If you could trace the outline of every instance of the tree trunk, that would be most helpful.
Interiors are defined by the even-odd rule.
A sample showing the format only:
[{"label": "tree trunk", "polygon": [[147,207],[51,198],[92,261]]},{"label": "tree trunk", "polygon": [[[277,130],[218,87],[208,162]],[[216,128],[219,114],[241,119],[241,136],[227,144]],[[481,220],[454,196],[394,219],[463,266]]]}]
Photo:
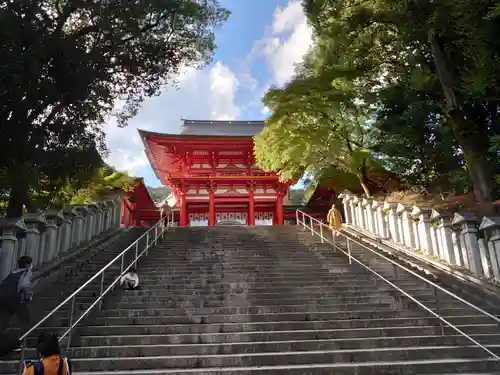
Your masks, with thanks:
[{"label": "tree trunk", "polygon": [[492,197],[491,195],[492,187],[489,174],[486,166],[487,164],[481,154],[481,147],[477,147],[476,141],[485,136],[478,131],[478,127],[466,119],[455,94],[456,87],[456,79],[453,75],[452,71],[449,67],[447,59],[435,30],[431,29],[428,33],[428,39],[430,44],[434,62],[446,102],[447,108],[447,113],[453,125],[453,131],[456,139],[464,154],[464,157],[469,174],[472,181],[475,199],[479,203],[491,202]]},{"label": "tree trunk", "polygon": [[475,144],[475,137],[482,137],[474,131],[474,127],[465,119],[460,111],[456,110],[449,113],[449,115],[454,124],[454,135],[464,154],[464,158],[473,186],[474,197],[477,203],[486,203],[492,201],[492,183],[488,169],[487,162],[484,158],[481,152]]},{"label": "tree trunk", "polygon": [[369,198],[371,197],[371,193],[370,192],[367,184],[367,180],[365,176],[361,175],[359,175],[358,178],[361,186],[367,198]]}]

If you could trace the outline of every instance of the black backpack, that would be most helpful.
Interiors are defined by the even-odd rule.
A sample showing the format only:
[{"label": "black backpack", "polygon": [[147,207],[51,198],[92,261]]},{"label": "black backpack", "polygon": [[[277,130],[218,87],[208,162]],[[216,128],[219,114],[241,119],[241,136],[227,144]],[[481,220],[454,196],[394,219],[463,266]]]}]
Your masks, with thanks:
[{"label": "black backpack", "polygon": [[21,278],[25,276],[27,271],[11,273],[0,283],[0,304],[7,303],[14,303],[21,302],[21,293],[18,289],[19,281],[20,283]]}]

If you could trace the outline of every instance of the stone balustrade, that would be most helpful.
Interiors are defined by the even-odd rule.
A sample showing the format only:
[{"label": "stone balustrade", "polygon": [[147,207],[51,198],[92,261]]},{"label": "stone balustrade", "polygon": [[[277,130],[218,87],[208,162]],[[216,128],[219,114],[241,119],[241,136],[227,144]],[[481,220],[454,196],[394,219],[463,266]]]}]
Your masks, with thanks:
[{"label": "stone balustrade", "polygon": [[116,196],[103,201],[82,205],[69,206],[63,209],[55,209],[37,213],[31,213],[16,219],[0,219],[0,239],[1,243],[0,252],[0,281],[14,269],[17,268],[17,260],[24,255],[28,255],[33,259],[35,268],[39,268],[55,259],[68,253],[75,249],[88,243],[93,239],[107,232],[118,229],[120,225],[122,208],[122,196]]},{"label": "stone balustrade", "polygon": [[469,213],[448,212],[436,209],[431,209],[390,202],[383,202],[371,199],[361,198],[344,192],[340,197],[343,201],[346,225],[368,233],[384,241],[416,252],[422,255],[427,255],[448,265],[467,270],[475,276],[500,282],[500,217],[487,217],[479,218]]}]

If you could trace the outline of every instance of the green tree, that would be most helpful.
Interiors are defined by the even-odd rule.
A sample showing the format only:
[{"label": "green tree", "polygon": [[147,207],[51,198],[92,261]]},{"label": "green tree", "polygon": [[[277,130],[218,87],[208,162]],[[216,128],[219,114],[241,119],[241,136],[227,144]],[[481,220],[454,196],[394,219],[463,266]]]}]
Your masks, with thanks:
[{"label": "green tree", "polygon": [[[111,113],[117,100],[122,100],[123,105],[116,115],[122,127],[134,115],[145,98],[157,94],[161,88],[174,82],[181,67],[190,66],[200,67],[208,63],[215,49],[214,29],[228,18],[228,12],[219,6],[219,0],[160,0],[140,1],[118,0],[111,1],[63,0],[17,0],[0,2],[0,116],[0,169],[4,175],[9,196],[8,217],[20,216],[23,206],[29,203],[29,192],[43,180],[59,156],[69,150],[82,156],[87,152],[97,151],[102,155],[106,153],[101,125]],[[75,176],[80,170],[65,170],[63,175],[52,176],[56,181]],[[75,166],[86,163],[84,156]]]},{"label": "green tree", "polygon": [[81,181],[69,185],[64,189],[61,190],[58,196],[60,204],[84,204],[101,199],[109,195],[118,190],[127,192],[133,190],[137,179],[124,172],[120,172],[107,165],[103,165],[102,167],[95,171],[91,179],[84,183]]},{"label": "green tree", "polygon": [[165,186],[161,186],[159,187],[154,188],[152,187],[148,187],[148,191],[151,197],[154,201],[161,201],[168,197],[170,195],[171,191],[170,187]]},{"label": "green tree", "polygon": [[372,134],[372,148],[377,155],[381,155],[385,167],[399,176],[401,181],[409,188],[424,194],[463,194],[471,189],[470,181],[461,152],[448,127],[444,124],[448,119],[440,114],[440,110],[426,93],[412,88],[405,81],[399,85],[391,86],[381,91],[379,95],[379,105],[373,124],[374,130]]},{"label": "green tree", "polygon": [[307,171],[320,175],[322,169],[329,169],[333,166],[356,177],[363,191],[368,196],[372,195],[369,188],[369,175],[376,170],[381,170],[381,165],[369,148],[370,128],[368,122],[370,113],[362,103],[358,104],[347,88],[345,82],[347,76],[341,71],[325,74],[315,74],[311,64],[316,58],[313,50],[308,61],[301,67],[297,76],[282,89],[272,88],[265,96],[262,102],[272,110],[264,129],[255,139],[255,153],[260,166],[266,171],[279,171],[282,180],[292,179]]},{"label": "green tree", "polygon": [[[304,4],[310,22],[314,29],[318,45],[323,54],[322,68],[326,70],[342,68],[358,73],[352,82],[356,94],[375,108],[380,108],[382,102],[379,94],[390,87],[405,86],[407,92],[413,89],[429,97],[432,103],[426,114],[430,117],[440,114],[446,121],[435,121],[435,125],[440,127],[442,137],[452,136],[463,158],[473,185],[475,197],[478,202],[490,201],[492,197],[492,176],[498,167],[498,156],[489,151],[490,139],[499,132],[498,113],[498,101],[500,86],[500,62],[497,57],[500,50],[500,26],[494,10],[498,1],[469,0],[460,2],[445,0],[437,2],[428,0],[395,1],[391,0],[369,1],[305,0]],[[386,115],[391,107],[385,107]],[[343,61],[338,65],[340,55]],[[395,114],[399,109],[393,107]]]}]

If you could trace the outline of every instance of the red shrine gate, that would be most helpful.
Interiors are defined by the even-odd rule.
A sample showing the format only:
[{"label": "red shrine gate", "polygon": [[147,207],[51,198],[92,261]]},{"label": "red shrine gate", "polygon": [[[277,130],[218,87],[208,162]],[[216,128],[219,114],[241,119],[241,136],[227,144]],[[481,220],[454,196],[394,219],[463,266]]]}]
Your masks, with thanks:
[{"label": "red shrine gate", "polygon": [[262,130],[264,123],[260,121],[196,121],[184,120],[181,134],[177,135],[139,131],[145,145],[147,155],[155,172],[162,183],[172,188],[178,209],[176,218],[181,226],[229,224],[263,225],[284,224],[283,201],[291,182],[281,183],[276,174],[264,172],[255,165],[253,149],[253,136]]}]

